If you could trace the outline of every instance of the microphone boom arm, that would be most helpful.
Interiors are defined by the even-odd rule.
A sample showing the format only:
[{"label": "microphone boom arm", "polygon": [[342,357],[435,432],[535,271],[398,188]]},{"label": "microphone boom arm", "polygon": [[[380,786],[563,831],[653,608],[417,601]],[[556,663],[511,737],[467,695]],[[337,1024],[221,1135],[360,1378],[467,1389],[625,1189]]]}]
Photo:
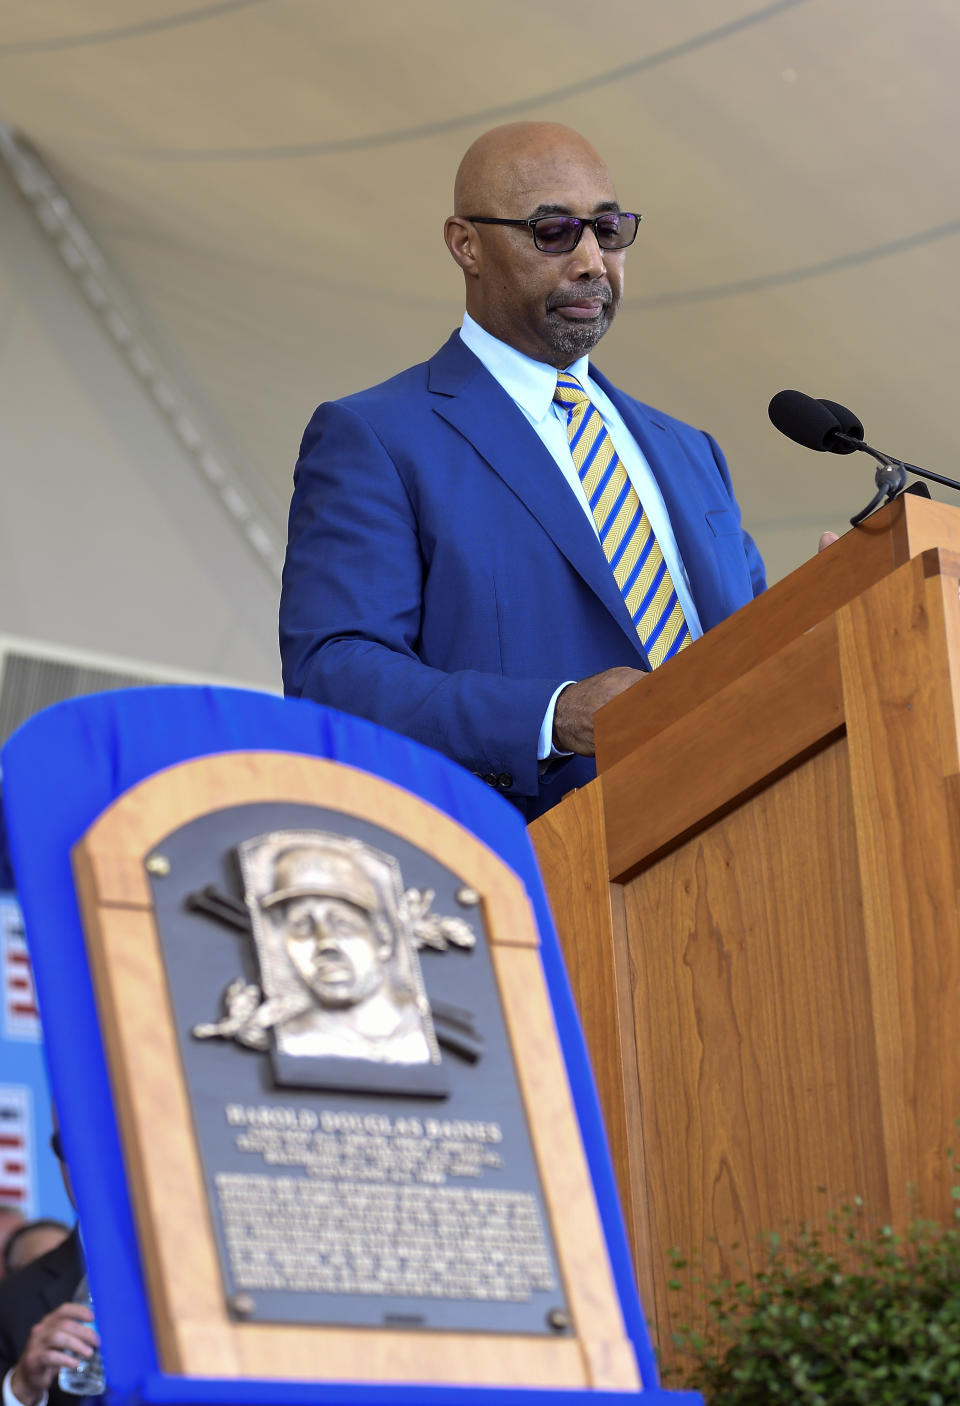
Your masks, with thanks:
[{"label": "microphone boom arm", "polygon": [[886,455],[865,443],[862,439],[835,430],[833,437],[869,454],[877,461],[875,480],[878,492],[866,507],[849,520],[855,528],[883,503],[890,501],[904,491],[907,481],[906,476],[908,472],[960,491],[960,482]]}]

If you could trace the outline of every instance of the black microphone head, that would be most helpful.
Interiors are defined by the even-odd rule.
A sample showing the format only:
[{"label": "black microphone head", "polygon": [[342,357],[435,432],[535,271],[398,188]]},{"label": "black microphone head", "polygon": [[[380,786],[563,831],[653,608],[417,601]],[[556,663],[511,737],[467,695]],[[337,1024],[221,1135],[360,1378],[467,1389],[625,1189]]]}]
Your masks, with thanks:
[{"label": "black microphone head", "polygon": [[[862,424],[854,413],[846,407],[826,398],[819,398],[819,403],[831,412],[838,419],[840,431],[847,436],[862,442],[864,438],[864,429]],[[847,444],[838,439],[832,444],[825,446],[833,452],[846,454],[854,452],[857,446],[853,444]]]},{"label": "black microphone head", "polygon": [[768,412],[770,420],[779,431],[800,444],[818,451],[833,449],[835,445],[831,441],[836,432],[843,428],[837,416],[821,402],[801,392],[787,389],[777,393],[770,402]]}]

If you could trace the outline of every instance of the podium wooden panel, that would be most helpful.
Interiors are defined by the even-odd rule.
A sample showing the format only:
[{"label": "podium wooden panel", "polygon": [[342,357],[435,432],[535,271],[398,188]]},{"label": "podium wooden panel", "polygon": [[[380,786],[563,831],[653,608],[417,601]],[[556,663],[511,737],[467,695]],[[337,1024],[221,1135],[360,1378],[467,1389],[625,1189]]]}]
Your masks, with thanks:
[{"label": "podium wooden panel", "polygon": [[603,710],[598,719],[598,778],[530,827],[582,1015],[608,1127],[643,1300],[665,1359],[677,1324],[702,1321],[702,1304],[668,1289],[670,1246],[704,1256],[708,1277],[759,1267],[761,1235],[803,1222],[818,1224],[847,1197],[862,1196],[872,1217],[902,1227],[916,1215],[952,1215],[950,1158],[960,1111],[960,918],[960,743],[960,510],[906,497],[871,519]]}]

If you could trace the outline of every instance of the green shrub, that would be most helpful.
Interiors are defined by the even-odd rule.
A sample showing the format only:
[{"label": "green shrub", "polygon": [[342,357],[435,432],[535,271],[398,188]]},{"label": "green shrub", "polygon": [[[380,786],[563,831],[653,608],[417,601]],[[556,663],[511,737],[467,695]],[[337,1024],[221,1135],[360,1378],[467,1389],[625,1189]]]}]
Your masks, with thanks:
[{"label": "green shrub", "polygon": [[[857,1202],[832,1216],[826,1232],[804,1229],[784,1243],[778,1235],[767,1236],[768,1263],[751,1281],[713,1283],[706,1292],[711,1327],[705,1335],[683,1328],[673,1339],[686,1363],[681,1373],[688,1385],[702,1392],[709,1406],[770,1406],[782,1402],[797,1406],[894,1406],[960,1404],[960,1225],[918,1222],[901,1238],[885,1226],[866,1233],[862,1206]],[[675,1251],[674,1270],[687,1270],[686,1263]]]}]

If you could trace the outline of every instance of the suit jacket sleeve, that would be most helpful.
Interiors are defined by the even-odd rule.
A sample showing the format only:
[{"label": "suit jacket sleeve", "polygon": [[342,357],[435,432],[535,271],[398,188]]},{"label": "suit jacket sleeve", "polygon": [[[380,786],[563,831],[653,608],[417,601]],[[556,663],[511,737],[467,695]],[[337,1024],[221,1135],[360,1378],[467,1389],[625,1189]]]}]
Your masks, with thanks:
[{"label": "suit jacket sleeve", "polygon": [[0,1325],[0,1383],[4,1379],[9,1371],[19,1359],[19,1354],[12,1339],[7,1331]]},{"label": "suit jacket sleeve", "polygon": [[[501,789],[532,797],[538,792],[537,741],[547,704],[563,678],[519,679],[463,666],[471,656],[469,601],[442,598],[451,578],[439,579],[421,544],[415,474],[403,473],[369,422],[349,405],[339,402],[320,407],[307,429],[296,471],[280,612],[280,636],[286,692],[363,716],[443,752],[479,774],[502,777]],[[450,473],[449,465],[427,464],[420,473]]]}]

